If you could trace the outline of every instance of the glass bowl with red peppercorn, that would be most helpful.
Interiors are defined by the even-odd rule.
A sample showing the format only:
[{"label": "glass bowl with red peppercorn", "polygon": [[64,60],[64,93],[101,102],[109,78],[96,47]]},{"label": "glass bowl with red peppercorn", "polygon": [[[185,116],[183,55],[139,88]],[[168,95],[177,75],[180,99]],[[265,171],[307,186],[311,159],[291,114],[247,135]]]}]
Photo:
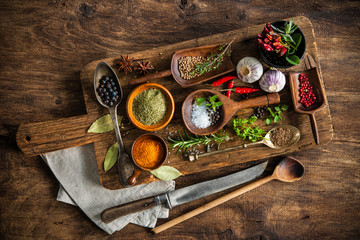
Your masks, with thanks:
[{"label": "glass bowl with red peppercorn", "polygon": [[292,21],[279,21],[271,23],[266,24],[263,31],[257,35],[257,39],[259,44],[259,48],[260,54],[262,58],[265,63],[272,67],[279,68],[288,68],[299,64],[305,52],[306,48],[306,42],[305,37],[303,33],[299,27]]}]

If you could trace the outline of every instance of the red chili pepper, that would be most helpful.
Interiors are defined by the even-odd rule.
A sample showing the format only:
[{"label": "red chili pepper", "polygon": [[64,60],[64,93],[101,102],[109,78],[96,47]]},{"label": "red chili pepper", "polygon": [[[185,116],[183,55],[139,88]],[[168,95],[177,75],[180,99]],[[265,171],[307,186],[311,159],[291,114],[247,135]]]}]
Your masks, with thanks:
[{"label": "red chili pepper", "polygon": [[228,89],[224,89],[220,91],[234,91],[236,93],[242,94],[246,94],[256,92],[260,90],[260,89],[245,87],[235,87],[237,88]]},{"label": "red chili pepper", "polygon": [[280,49],[280,56],[282,56],[287,52],[287,48],[283,47]]},{"label": "red chili pepper", "polygon": [[263,44],[263,48],[267,51],[273,52],[271,51],[275,50],[268,44]]},{"label": "red chili pepper", "polygon": [[214,87],[221,85],[223,83],[228,82],[226,81],[232,80],[236,78],[236,76],[226,76],[224,77],[219,79],[213,82],[212,85]]},{"label": "red chili pepper", "polygon": [[244,94],[256,92],[260,90],[260,89],[245,87],[236,87],[235,89],[235,93]]},{"label": "red chili pepper", "polygon": [[[234,87],[234,81],[230,81],[229,83],[228,81],[228,88],[231,89]],[[226,92],[226,96],[230,98],[231,94],[231,90],[229,90]]]}]

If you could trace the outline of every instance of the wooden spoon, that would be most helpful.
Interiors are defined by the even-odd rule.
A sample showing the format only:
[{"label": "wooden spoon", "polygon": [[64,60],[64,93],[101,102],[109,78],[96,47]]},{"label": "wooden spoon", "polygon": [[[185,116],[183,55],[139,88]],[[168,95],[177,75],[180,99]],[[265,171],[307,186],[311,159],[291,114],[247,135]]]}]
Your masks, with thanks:
[{"label": "wooden spoon", "polygon": [[149,74],[145,76],[128,81],[129,85],[133,85],[151,81],[157,79],[172,76],[181,87],[186,88],[209,80],[225,74],[230,72],[234,70],[233,64],[229,55],[225,53],[223,57],[223,62],[219,67],[192,79],[185,79],[180,76],[179,67],[178,62],[181,57],[190,56],[199,57],[197,56],[207,57],[212,53],[218,51],[220,45],[207,45],[209,46],[204,46],[176,51],[173,55],[171,62],[171,69],[155,73]]},{"label": "wooden spoon", "polygon": [[151,233],[156,234],[199,214],[208,210],[234,198],[244,193],[254,189],[264,184],[273,180],[278,180],[284,182],[293,182],[297,181],[301,179],[304,173],[304,167],[302,163],[295,159],[290,157],[288,157],[281,160],[276,167],[272,175],[266,177],[258,180],[248,185],[223,196],[204,205],[187,213],[168,222],[153,229]]},{"label": "wooden spoon", "polygon": [[[182,107],[182,115],[183,121],[186,127],[191,133],[199,135],[206,135],[218,132],[222,128],[228,123],[236,112],[240,109],[248,108],[267,105],[276,104],[280,102],[280,97],[278,93],[274,93],[245,100],[237,102],[230,99],[219,92],[213,90],[205,89],[201,89],[191,93],[184,101]],[[199,97],[207,98],[208,96],[212,96],[214,95],[218,95],[218,100],[224,103],[219,109],[220,115],[220,119],[213,125],[207,128],[203,129],[198,128],[192,123],[191,118],[191,113],[195,99]]]},{"label": "wooden spoon", "polygon": [[303,71],[303,73],[307,74],[308,79],[311,86],[313,86],[313,91],[317,99],[316,99],[314,104],[308,107],[306,107],[300,103],[300,97],[299,93],[300,87],[299,77],[300,73],[296,72],[289,73],[289,79],[292,97],[292,100],[295,111],[300,113],[309,114],[311,118],[312,127],[315,139],[316,144],[319,144],[319,138],[318,129],[315,117],[315,113],[325,108],[327,104],[326,102],[325,91],[323,86],[321,82],[320,76],[315,62],[311,56],[307,55],[305,58],[305,65],[307,70]]}]

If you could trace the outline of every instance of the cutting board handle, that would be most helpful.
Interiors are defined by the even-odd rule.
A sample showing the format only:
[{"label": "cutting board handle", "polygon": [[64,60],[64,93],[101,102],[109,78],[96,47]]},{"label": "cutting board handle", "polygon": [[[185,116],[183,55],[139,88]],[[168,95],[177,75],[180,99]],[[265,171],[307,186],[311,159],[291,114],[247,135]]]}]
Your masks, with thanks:
[{"label": "cutting board handle", "polygon": [[87,134],[87,130],[94,120],[88,115],[81,115],[67,118],[63,118],[50,121],[34,123],[24,123],[19,126],[16,135],[17,145],[25,155],[30,156],[40,155],[44,153],[58,150],[86,144],[94,142],[94,134]]}]

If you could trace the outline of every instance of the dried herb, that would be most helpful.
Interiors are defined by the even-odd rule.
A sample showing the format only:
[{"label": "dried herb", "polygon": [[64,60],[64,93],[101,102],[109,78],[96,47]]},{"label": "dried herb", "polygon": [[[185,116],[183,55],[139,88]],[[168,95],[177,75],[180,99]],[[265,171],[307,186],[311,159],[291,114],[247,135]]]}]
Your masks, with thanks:
[{"label": "dried herb", "polygon": [[126,57],[122,56],[120,56],[120,60],[116,62],[119,66],[118,71],[120,71],[124,70],[125,74],[129,73],[127,72],[132,72],[133,68],[133,59],[135,58],[129,58],[128,54]]},{"label": "dried herb", "polygon": [[104,167],[104,172],[106,172],[112,168],[115,164],[117,160],[117,156],[119,151],[118,143],[116,143],[112,145],[107,151],[103,165]]},{"label": "dried herb", "polygon": [[171,180],[175,179],[181,175],[182,175],[176,168],[169,166],[162,166],[154,170],[150,171],[153,175],[159,179],[164,180]]},{"label": "dried herb", "polygon": [[137,62],[138,64],[138,66],[134,68],[138,71],[138,73],[142,74],[146,75],[149,71],[150,70],[155,69],[151,65],[149,61],[140,61],[142,62]]},{"label": "dried herb", "polygon": [[193,75],[196,73],[200,74],[201,75],[214,69],[216,69],[222,64],[224,55],[225,55],[226,51],[229,57],[231,54],[231,50],[229,50],[230,47],[232,43],[235,39],[233,39],[230,43],[223,45],[220,46],[218,50],[221,53],[211,53],[210,56],[208,56],[204,62],[197,64],[195,68],[190,74]]},{"label": "dried herb", "polygon": [[282,120],[282,116],[281,118],[282,113],[288,109],[288,105],[284,104],[285,105],[278,105],[278,106],[274,108],[274,112],[269,106],[267,109],[269,112],[269,114],[266,120],[266,124],[269,125],[270,125],[272,120],[275,122]]},{"label": "dried herb", "polygon": [[258,126],[253,123],[257,120],[257,116],[251,116],[250,118],[244,119],[233,119],[233,130],[235,131],[236,135],[245,140],[247,139],[253,142],[255,142],[259,140],[262,140],[266,134],[266,132],[258,127]]},{"label": "dried herb", "polygon": [[133,113],[136,119],[140,122],[145,125],[153,125],[158,123],[165,117],[167,109],[167,104],[166,99],[162,92],[158,89],[151,88],[143,91],[135,97],[132,105]]},{"label": "dried herb", "polygon": [[[110,115],[110,113],[99,118],[94,122],[91,125],[87,131],[89,133],[103,133],[108,132],[114,130],[114,126]],[[118,115],[118,124],[120,125],[122,120],[122,116]]]},{"label": "dried herb", "polygon": [[[169,137],[168,138],[171,143],[169,148],[178,148],[176,155],[183,148],[183,152],[187,152],[190,148],[195,149],[195,147],[200,145],[201,144],[205,146],[206,148],[210,143],[214,143],[217,144],[217,148],[218,150],[221,144],[221,143],[226,142],[230,140],[230,138],[225,131],[221,130],[217,133],[208,135],[209,136],[197,136],[199,135],[190,136],[184,128],[185,139],[180,133],[180,131],[178,131],[178,136],[180,137],[176,140]],[[222,135],[222,133],[223,132],[226,134]]]}]

